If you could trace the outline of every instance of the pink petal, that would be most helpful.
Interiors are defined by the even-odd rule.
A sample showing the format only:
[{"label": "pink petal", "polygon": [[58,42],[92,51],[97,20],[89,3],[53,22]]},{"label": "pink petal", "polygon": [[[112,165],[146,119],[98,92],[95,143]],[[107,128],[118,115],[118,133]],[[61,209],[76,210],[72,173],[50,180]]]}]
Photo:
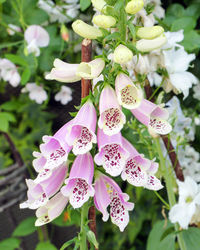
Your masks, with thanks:
[{"label": "pink petal", "polygon": [[41,47],[45,47],[48,46],[50,38],[48,33],[45,29],[38,25],[30,25],[26,30],[24,35],[25,39],[28,43],[32,43],[30,42],[35,39],[37,46]]}]

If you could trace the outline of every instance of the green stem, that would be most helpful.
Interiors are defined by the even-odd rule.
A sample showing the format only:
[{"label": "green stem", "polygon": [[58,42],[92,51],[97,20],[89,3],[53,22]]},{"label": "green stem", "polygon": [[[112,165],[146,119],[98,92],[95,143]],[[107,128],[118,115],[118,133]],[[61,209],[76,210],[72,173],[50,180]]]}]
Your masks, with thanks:
[{"label": "green stem", "polygon": [[[173,182],[172,169],[167,168],[165,163],[165,159],[163,155],[162,150],[160,143],[160,139],[159,137],[154,139],[158,154],[159,154],[160,163],[161,171],[163,175],[165,180],[168,197],[169,202],[170,206],[170,208],[176,204],[176,200],[175,195],[173,189]],[[186,250],[186,248],[184,240],[181,233],[180,232],[177,236],[178,238],[178,242],[181,250]],[[179,226],[176,222],[175,227],[176,231],[178,231],[179,230]]]},{"label": "green stem", "polygon": [[81,217],[81,221],[80,236],[81,236],[80,243],[80,250],[87,250],[86,232],[85,227],[86,222],[88,218],[88,206],[87,202],[82,206]]}]

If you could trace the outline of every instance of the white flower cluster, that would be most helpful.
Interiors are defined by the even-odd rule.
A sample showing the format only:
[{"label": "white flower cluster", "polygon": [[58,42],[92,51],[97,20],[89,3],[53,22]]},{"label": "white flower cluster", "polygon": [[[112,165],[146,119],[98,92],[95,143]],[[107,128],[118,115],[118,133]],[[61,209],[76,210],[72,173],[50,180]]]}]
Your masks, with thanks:
[{"label": "white flower cluster", "polygon": [[77,3],[80,1],[76,0],[65,0],[62,5],[58,5],[53,2],[55,1],[49,0],[39,0],[38,3],[38,7],[42,9],[48,14],[50,19],[50,23],[58,21],[60,23],[67,23],[71,21],[76,17],[78,16],[79,12],[80,5]]}]

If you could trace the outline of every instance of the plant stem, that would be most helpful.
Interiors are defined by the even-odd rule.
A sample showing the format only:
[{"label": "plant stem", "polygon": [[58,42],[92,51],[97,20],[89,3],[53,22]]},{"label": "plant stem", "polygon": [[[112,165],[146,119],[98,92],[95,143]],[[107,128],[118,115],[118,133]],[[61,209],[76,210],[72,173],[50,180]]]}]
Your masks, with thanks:
[{"label": "plant stem", "polygon": [[[161,171],[163,175],[165,180],[168,197],[169,202],[170,206],[170,208],[176,204],[176,202],[175,195],[173,190],[172,173],[172,169],[167,168],[165,163],[165,159],[163,155],[160,143],[160,139],[159,137],[154,139],[158,154],[159,154],[160,163]],[[179,233],[177,236],[179,245],[181,250],[186,250],[186,248],[185,243],[181,234]],[[176,231],[180,230],[179,229],[179,226],[176,222],[175,227]]]},{"label": "plant stem", "polygon": [[86,222],[88,217],[88,206],[87,202],[82,206],[81,217],[81,224],[80,233],[81,237],[80,242],[80,250],[87,250],[86,232],[85,227]]}]

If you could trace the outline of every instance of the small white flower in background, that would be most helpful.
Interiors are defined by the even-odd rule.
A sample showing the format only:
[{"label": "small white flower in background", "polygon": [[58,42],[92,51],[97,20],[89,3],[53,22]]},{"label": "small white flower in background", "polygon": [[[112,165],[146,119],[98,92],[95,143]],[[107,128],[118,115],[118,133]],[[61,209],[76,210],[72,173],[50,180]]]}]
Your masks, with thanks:
[{"label": "small white flower in background", "polygon": [[7,28],[7,30],[8,34],[12,36],[13,35],[17,32],[21,32],[21,28],[18,26],[12,24],[8,24],[9,28]]},{"label": "small white flower in background", "polygon": [[189,225],[191,222],[191,220],[195,213],[197,208],[197,205],[200,205],[200,188],[199,186],[191,177],[187,176],[184,182],[177,181],[179,189],[179,199],[178,204],[174,205],[170,210],[169,215],[169,219],[170,219],[172,223],[174,223],[178,222],[180,226],[184,229],[187,229]]},{"label": "small white flower in background", "polygon": [[72,100],[72,92],[71,88],[70,88],[66,86],[62,86],[60,91],[55,95],[55,99],[56,101],[60,101],[62,105],[66,105],[68,103]]},{"label": "small white flower in background", "polygon": [[21,78],[17,70],[16,66],[12,62],[7,59],[0,59],[0,79],[4,79],[2,80],[9,82],[13,87],[17,87],[19,84],[21,80]]},{"label": "small white flower in background", "polygon": [[178,93],[182,92],[185,98],[189,95],[189,90],[192,86],[192,84],[198,84],[198,79],[191,73],[186,71],[189,67],[189,65],[195,58],[195,54],[189,54],[182,48],[181,48],[177,50],[174,49],[163,51],[165,66],[166,70],[168,71],[169,77],[169,83],[165,82],[167,83],[163,86],[166,92],[170,92],[172,89],[175,93],[179,92]]},{"label": "small white flower in background", "polygon": [[47,47],[49,43],[50,38],[48,33],[45,29],[38,25],[30,25],[26,30],[24,35],[25,39],[28,44],[27,49],[28,54],[33,53],[34,53],[36,57],[40,55],[40,47]]},{"label": "small white flower in background", "polygon": [[196,100],[200,100],[200,83],[198,84],[197,85],[193,87],[194,95],[193,93],[193,98],[198,99]]},{"label": "small white flower in background", "polygon": [[30,99],[35,101],[36,103],[41,104],[46,100],[48,96],[47,97],[47,92],[44,90],[42,86],[39,86],[35,83],[27,83],[25,87],[21,90],[23,94],[24,93],[29,92],[29,97]]}]

